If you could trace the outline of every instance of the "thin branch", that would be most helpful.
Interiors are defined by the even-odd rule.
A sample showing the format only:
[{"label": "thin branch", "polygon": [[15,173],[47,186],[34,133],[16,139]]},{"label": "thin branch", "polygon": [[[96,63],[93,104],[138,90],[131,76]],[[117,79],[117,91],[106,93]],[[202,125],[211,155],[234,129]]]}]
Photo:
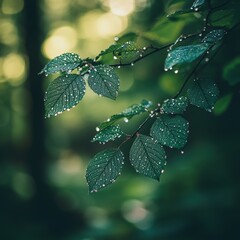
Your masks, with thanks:
[{"label": "thin branch", "polygon": [[[111,64],[108,66],[115,67],[119,67],[132,66],[136,63],[155,53],[170,47],[175,45],[179,42],[179,38],[177,41],[173,42],[170,43],[161,47],[157,47],[152,45],[148,47],[147,47],[145,51],[149,49],[153,49],[154,50],[130,62],[126,63],[121,63],[121,62],[117,64]],[[193,37],[197,36],[201,33],[195,33],[185,36],[183,36],[179,37],[183,40],[186,40]]]},{"label": "thin branch", "polygon": [[150,46],[145,49],[154,49],[154,50],[136,59],[135,60],[128,63],[111,64],[108,66],[115,67],[130,66],[131,66],[136,63],[153,54],[157,52],[167,48],[171,46],[174,43],[170,43],[170,44],[165,45],[161,47],[158,47]]},{"label": "thin branch", "polygon": [[184,82],[182,86],[178,92],[173,98],[175,98],[179,97],[180,93],[181,94],[188,82],[192,77],[195,73],[202,62],[205,58],[207,54],[207,52],[211,49],[209,48],[202,56],[196,65],[187,77]]},{"label": "thin branch", "polygon": [[[197,70],[199,71],[203,69],[203,68],[208,65],[203,65],[201,69],[198,69],[202,62],[205,58],[210,50],[212,49],[214,45],[211,45],[207,50],[201,57],[200,59],[192,70],[186,78],[182,86],[178,92],[173,98],[177,98],[183,91],[189,81],[195,74]],[[147,123],[150,119],[156,116],[161,110],[160,106],[159,106],[153,110],[145,119],[139,126],[135,132],[131,135],[128,135],[126,139],[119,145],[119,148],[124,144],[135,137],[139,132]],[[139,61],[155,52],[159,51],[163,49],[171,46],[175,44],[173,43],[171,43],[161,48],[157,48],[153,51],[147,54],[141,58],[135,60],[134,63]],[[208,63],[213,60],[220,51],[224,45],[224,41],[211,57]],[[240,22],[236,23],[231,29],[228,30],[228,33],[233,31],[240,26]],[[197,35],[199,35],[199,33],[197,34],[193,34],[188,36],[187,38],[190,37]],[[209,15],[210,16],[212,10],[214,10],[215,9],[211,8]],[[128,64],[123,65],[121,66],[131,65],[131,63],[126,63]]]}]

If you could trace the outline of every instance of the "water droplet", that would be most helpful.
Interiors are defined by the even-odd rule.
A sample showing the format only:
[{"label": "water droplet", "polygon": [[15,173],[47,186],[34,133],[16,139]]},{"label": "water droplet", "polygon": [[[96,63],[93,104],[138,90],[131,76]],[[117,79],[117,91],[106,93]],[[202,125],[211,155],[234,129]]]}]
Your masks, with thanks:
[{"label": "water droplet", "polygon": [[131,63],[131,66],[134,66],[134,63]]},{"label": "water droplet", "polygon": [[181,154],[184,154],[184,151],[182,149]]},{"label": "water droplet", "polygon": [[128,118],[124,118],[124,122],[128,123],[127,122],[130,120]]},{"label": "water droplet", "polygon": [[177,70],[175,70],[174,73],[176,74],[180,71]]},{"label": "water droplet", "polygon": [[100,130],[100,128],[98,127],[96,127],[96,131],[99,132]]},{"label": "water droplet", "polygon": [[114,41],[116,41],[116,43],[119,39],[120,38],[116,36],[115,38],[114,36]]}]

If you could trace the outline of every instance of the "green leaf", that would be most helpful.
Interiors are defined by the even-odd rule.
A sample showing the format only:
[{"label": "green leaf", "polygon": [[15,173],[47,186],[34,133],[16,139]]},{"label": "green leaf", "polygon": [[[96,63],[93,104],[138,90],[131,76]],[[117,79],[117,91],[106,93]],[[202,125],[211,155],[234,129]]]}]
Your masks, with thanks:
[{"label": "green leaf", "polygon": [[113,55],[113,52],[119,48],[120,46],[121,48],[121,44],[119,44],[115,43],[111,45],[106,49],[100,52],[98,56],[95,58],[97,59],[102,56],[108,54],[112,53]]},{"label": "green leaf", "polygon": [[128,41],[136,42],[138,40],[139,36],[139,35],[134,32],[129,32],[123,35],[118,39],[117,38],[117,43],[120,44],[122,44]]},{"label": "green leaf", "polygon": [[58,72],[67,72],[68,74],[74,69],[82,65],[82,60],[78,54],[72,53],[65,53],[61,55],[54,58],[47,64],[45,66],[41,72],[39,73],[45,73],[45,75],[46,75]]},{"label": "green leaf", "polygon": [[181,96],[181,97],[174,99],[168,99],[163,102],[161,109],[162,112],[168,114],[180,114],[187,110],[186,109],[188,105],[188,101],[187,97]]},{"label": "green leaf", "polygon": [[165,61],[165,70],[170,70],[176,65],[186,63],[190,63],[192,62],[202,55],[208,50],[209,46],[209,45],[205,43],[201,43],[201,44],[194,45],[184,46],[179,47],[169,52]]},{"label": "green leaf", "polygon": [[226,33],[227,35],[227,32],[225,30],[221,29],[215,29],[217,30],[213,30],[208,33],[203,39],[202,42],[205,43],[212,43],[214,44],[218,42],[219,40],[220,42]]},{"label": "green leaf", "polygon": [[130,153],[130,161],[132,165],[136,171],[137,172],[146,176],[154,179],[159,180],[160,176],[163,171],[164,166],[166,163],[166,156],[163,147],[150,137],[148,136],[143,135],[139,134],[136,138],[131,148]]},{"label": "green leaf", "polygon": [[120,128],[120,126],[118,125],[113,125],[105,128],[96,134],[93,139],[92,142],[99,141],[97,142],[103,143],[107,142],[111,140],[116,140],[114,139],[119,138],[124,134]]},{"label": "green leaf", "polygon": [[124,157],[123,153],[118,149],[107,149],[97,154],[91,159],[86,172],[86,179],[89,186],[89,190],[92,194],[92,192],[96,192],[100,189],[105,187],[115,182],[116,178],[121,174]]},{"label": "green leaf", "polygon": [[224,67],[223,76],[226,81],[227,81],[230,86],[234,86],[240,83],[240,57],[238,57],[233,60]]},{"label": "green leaf", "polygon": [[71,74],[71,75],[60,76],[51,82],[45,94],[45,117],[56,116],[66,110],[68,110],[76,105],[83,97],[85,93],[85,82],[81,76],[75,74]]},{"label": "green leaf", "polygon": [[119,86],[119,79],[114,70],[112,67],[105,65],[96,65],[98,66],[93,66],[89,71],[88,83],[91,89],[96,93],[101,96],[103,96],[107,97],[111,99],[116,99],[116,98],[118,94]]},{"label": "green leaf", "polygon": [[[217,9],[217,11],[213,11],[210,18],[212,27],[213,26],[219,27],[221,26],[229,29],[239,22],[240,0],[230,0],[232,1],[227,1],[227,4],[223,5],[222,6],[222,7]],[[217,5],[217,0],[215,4]]]},{"label": "green leaf", "polygon": [[134,59],[142,55],[144,51],[142,48],[139,48],[137,47],[135,42],[129,41],[124,43],[120,46],[120,47],[115,50],[114,49],[113,55],[114,53],[114,59],[118,59],[122,60],[127,59]]},{"label": "green leaf", "polygon": [[224,96],[217,101],[214,108],[214,114],[219,115],[223,114],[228,108],[232,100],[233,95],[232,94],[228,94]]},{"label": "green leaf", "polygon": [[125,118],[125,121],[127,121],[133,117],[133,116],[138,115],[147,111],[148,111],[148,107],[149,109],[152,105],[152,103],[151,101],[143,100],[142,101],[140,104],[135,104],[126,109],[120,113],[113,115],[106,121],[101,124],[98,128],[99,128],[99,130],[103,129],[113,124],[117,121],[121,119]]},{"label": "green leaf", "polygon": [[152,126],[150,132],[151,136],[155,139],[161,144],[172,148],[177,148],[179,149],[183,147],[187,143],[188,133],[188,129],[189,123],[182,117],[178,115],[172,117],[168,115],[163,115],[156,120]]},{"label": "green leaf", "polygon": [[197,11],[199,7],[203,5],[205,2],[205,0],[198,0],[194,1],[194,2],[191,7],[191,9],[193,9]]},{"label": "green leaf", "polygon": [[191,104],[204,109],[210,112],[211,112],[214,106],[214,105],[218,99],[219,91],[217,86],[213,81],[206,79],[201,79],[203,80],[194,81],[191,86],[188,90],[187,92],[188,94],[189,100]]},{"label": "green leaf", "polygon": [[[159,19],[150,30],[149,32],[143,33],[143,35],[144,37],[153,41],[156,41],[162,44],[166,44],[170,42],[170,41],[174,41],[182,32],[185,25],[186,25],[186,21],[185,20],[171,21],[167,19],[165,18],[167,17],[163,17]],[[171,28],[171,32],[170,30]]]},{"label": "green leaf", "polygon": [[[138,57],[145,52],[144,51],[142,48],[137,47],[136,43],[132,41],[128,41],[122,42],[122,38],[121,37],[119,41],[118,39],[118,43],[115,43],[105,50],[100,52],[100,54],[95,58],[97,59],[102,56],[109,54],[112,54],[114,59],[117,60],[117,59],[121,60],[128,59],[134,59]],[[135,35],[136,37],[136,34]],[[120,43],[121,42],[123,43]]]},{"label": "green leaf", "polygon": [[173,19],[180,15],[188,14],[194,12],[190,9],[186,9],[182,10],[178,10],[167,15],[167,17],[171,19],[172,17]]}]

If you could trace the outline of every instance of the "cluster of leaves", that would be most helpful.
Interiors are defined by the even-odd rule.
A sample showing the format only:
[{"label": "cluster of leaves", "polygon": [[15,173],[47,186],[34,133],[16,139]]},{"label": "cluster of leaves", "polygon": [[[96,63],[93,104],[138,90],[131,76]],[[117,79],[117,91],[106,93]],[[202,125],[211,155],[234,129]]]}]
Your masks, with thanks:
[{"label": "cluster of leaves", "polygon": [[[182,115],[190,103],[207,111],[212,111],[220,93],[214,81],[202,75],[200,71],[215,55],[217,51],[224,41],[225,36],[232,30],[225,27],[212,25],[211,17],[216,11],[221,10],[220,6],[213,7],[211,1],[197,0],[187,9],[178,11],[168,16],[171,18],[177,15],[202,11],[203,17],[203,25],[200,32],[180,37],[174,42],[158,47],[153,46],[141,47],[133,40],[117,39],[115,43],[102,52],[94,59],[82,59],[76,53],[65,53],[51,60],[41,72],[46,75],[61,72],[61,75],[51,82],[45,95],[45,101],[46,117],[55,116],[73,107],[84,97],[86,80],[90,88],[97,94],[115,100],[118,94],[120,81],[114,69],[116,67],[131,65],[156,52],[167,49],[168,51],[164,67],[165,71],[172,70],[176,73],[187,66],[189,72],[182,86],[177,95],[164,101],[155,108],[150,101],[144,100],[138,104],[133,105],[121,112],[112,116],[97,127],[97,132],[92,141],[103,143],[120,138],[124,138],[123,142],[116,148],[107,149],[97,154],[91,159],[87,169],[86,177],[90,192],[95,192],[113,183],[121,173],[124,160],[124,156],[120,146],[133,139],[129,154],[129,160],[136,172],[157,180],[163,172],[166,161],[165,147],[182,149],[188,141],[189,123]],[[122,119],[129,121],[133,117],[145,113],[149,113],[144,121],[132,135],[126,134],[117,122]],[[146,122],[155,118],[147,136],[140,133]],[[115,63],[105,64],[104,59],[110,56]],[[133,39],[137,38],[135,33]],[[191,67],[189,71],[189,63]]]}]

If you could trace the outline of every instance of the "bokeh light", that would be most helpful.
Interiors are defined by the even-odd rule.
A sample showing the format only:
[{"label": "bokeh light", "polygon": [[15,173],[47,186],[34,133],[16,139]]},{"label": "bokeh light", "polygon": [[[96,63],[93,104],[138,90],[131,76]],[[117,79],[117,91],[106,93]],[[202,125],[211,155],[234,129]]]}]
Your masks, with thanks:
[{"label": "bokeh light", "polygon": [[135,9],[135,0],[105,0],[104,3],[106,5],[109,7],[111,12],[116,15],[121,16],[126,16],[132,13]]},{"label": "bokeh light", "polygon": [[23,78],[26,71],[26,65],[25,60],[23,56],[15,53],[11,53],[5,57],[3,61],[2,68],[3,76],[11,82],[11,84],[16,85],[21,84],[24,80],[24,78]]},{"label": "bokeh light", "polygon": [[45,40],[42,47],[42,51],[44,55],[48,58],[53,58],[63,53],[73,51],[77,43],[77,34],[74,28],[68,25],[66,25],[55,29],[51,32],[49,37]]},{"label": "bokeh light", "polygon": [[23,10],[24,5],[24,1],[22,0],[3,0],[2,3],[1,8],[3,9],[1,9],[4,15],[5,14],[14,14],[18,13]]}]

